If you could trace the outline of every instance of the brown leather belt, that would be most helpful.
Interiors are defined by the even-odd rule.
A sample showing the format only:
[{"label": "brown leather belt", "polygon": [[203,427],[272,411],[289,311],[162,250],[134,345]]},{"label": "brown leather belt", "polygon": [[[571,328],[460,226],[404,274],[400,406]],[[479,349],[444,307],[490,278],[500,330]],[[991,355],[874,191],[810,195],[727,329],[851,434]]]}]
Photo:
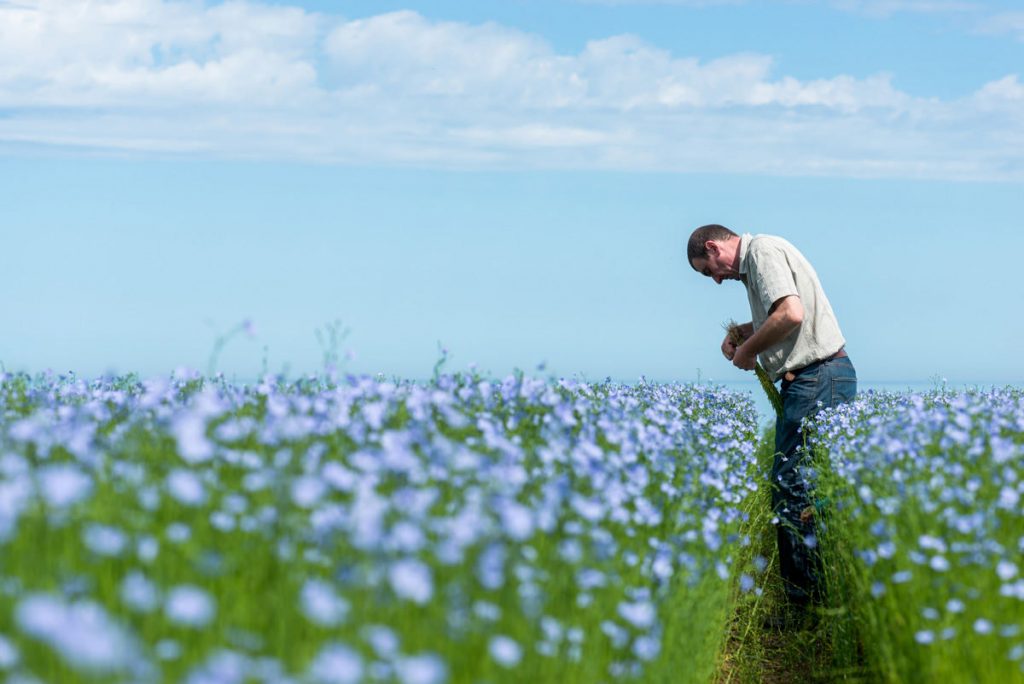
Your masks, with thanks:
[{"label": "brown leather belt", "polygon": [[792,382],[800,372],[811,366],[822,362],[845,357],[849,355],[845,352],[845,348],[841,348],[838,352],[828,357],[819,360],[807,366],[784,373],[783,379],[788,382]]}]

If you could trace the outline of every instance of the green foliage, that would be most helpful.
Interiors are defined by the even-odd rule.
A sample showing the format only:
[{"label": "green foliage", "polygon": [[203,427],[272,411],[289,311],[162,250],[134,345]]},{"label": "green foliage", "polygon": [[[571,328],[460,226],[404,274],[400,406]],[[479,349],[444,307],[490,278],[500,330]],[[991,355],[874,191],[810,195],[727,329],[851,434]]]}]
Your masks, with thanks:
[{"label": "green foliage", "polygon": [[1020,551],[1024,546],[1024,521],[1016,501],[1023,473],[1020,455],[1024,439],[1024,426],[1019,419],[1024,396],[1019,390],[953,392],[940,389],[921,395],[874,394],[824,415],[809,428],[819,444],[816,454],[817,490],[831,501],[819,523],[831,605],[836,610],[835,666],[880,682],[1024,682],[1024,602],[1020,574]]},{"label": "green foliage", "polygon": [[783,406],[781,396],[777,388],[765,369],[761,366],[760,362],[755,364],[755,373],[765,393],[777,416],[781,417],[783,414]]},{"label": "green foliage", "polygon": [[[332,644],[343,644],[359,657],[366,676],[375,661],[393,668],[375,679],[392,682],[402,657],[433,653],[445,665],[448,682],[552,681],[585,684],[603,680],[705,682],[713,676],[730,610],[730,576],[752,489],[755,416],[747,398],[704,388],[539,381],[519,373],[497,382],[473,375],[443,376],[427,386],[361,378],[341,386],[328,377],[265,378],[254,388],[194,375],[152,384],[129,377],[96,380],[11,375],[0,383],[1,488],[10,494],[27,487],[28,499],[4,520],[11,524],[0,540],[0,635],[18,650],[18,662],[6,673],[32,675],[46,681],[187,681],[224,650],[235,655],[256,681],[279,681],[287,674],[306,682],[311,664]],[[25,629],[25,597],[58,597],[67,610],[100,611],[131,637],[122,645],[133,659],[91,669]],[[208,620],[195,627],[170,620],[168,596],[181,586],[197,586],[216,606]],[[429,571],[432,594],[423,601],[402,598],[389,574],[397,563],[413,558]],[[344,616],[325,624],[312,618],[302,596],[314,580],[325,583],[345,605]],[[90,483],[86,493],[67,504],[56,503],[39,483],[64,467]],[[503,666],[490,655],[491,639],[500,633],[524,649],[518,667]],[[394,657],[376,654],[365,629],[375,624],[391,629],[401,646]],[[141,608],[126,597],[126,581],[137,573],[157,592],[154,605]],[[484,585],[478,568],[500,546],[500,584]],[[655,612],[633,624],[621,614],[625,603],[649,604]],[[512,504],[532,522],[517,532],[499,512]],[[357,518],[379,512],[370,541],[359,541]],[[269,661],[281,669],[260,679],[251,673]],[[581,572],[600,580],[585,586]],[[643,637],[651,650],[638,657]]]}]

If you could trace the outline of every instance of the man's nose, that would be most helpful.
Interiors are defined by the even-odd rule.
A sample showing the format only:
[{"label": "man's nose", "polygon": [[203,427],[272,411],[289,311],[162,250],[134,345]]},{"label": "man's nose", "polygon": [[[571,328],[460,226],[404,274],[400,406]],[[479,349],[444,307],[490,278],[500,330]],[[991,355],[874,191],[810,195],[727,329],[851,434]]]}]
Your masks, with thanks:
[{"label": "man's nose", "polygon": [[716,283],[717,284],[721,284],[723,278],[719,275],[714,275],[713,278]]}]

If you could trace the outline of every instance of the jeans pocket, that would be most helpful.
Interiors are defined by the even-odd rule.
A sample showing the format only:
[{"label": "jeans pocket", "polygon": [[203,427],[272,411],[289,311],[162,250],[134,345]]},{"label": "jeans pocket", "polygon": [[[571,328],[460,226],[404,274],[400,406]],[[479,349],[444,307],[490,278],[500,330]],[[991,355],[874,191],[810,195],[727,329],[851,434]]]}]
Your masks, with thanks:
[{"label": "jeans pocket", "polygon": [[785,422],[794,423],[798,426],[803,418],[815,412],[819,389],[819,369],[815,368],[800,374],[784,388],[783,400]]},{"label": "jeans pocket", "polygon": [[833,406],[838,404],[852,401],[856,395],[857,381],[856,377],[833,377],[831,385],[831,402]]}]

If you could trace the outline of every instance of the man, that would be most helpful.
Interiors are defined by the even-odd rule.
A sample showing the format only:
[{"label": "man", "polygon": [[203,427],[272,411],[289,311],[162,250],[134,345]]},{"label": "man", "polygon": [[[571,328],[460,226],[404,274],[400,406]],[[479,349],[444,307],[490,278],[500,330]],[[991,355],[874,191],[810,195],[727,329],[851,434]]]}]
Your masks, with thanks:
[{"label": "man", "polygon": [[688,244],[688,258],[693,269],[720,284],[725,280],[739,280],[746,288],[753,320],[739,327],[743,341],[738,345],[727,335],[721,346],[724,356],[740,369],[753,370],[758,359],[773,381],[781,380],[783,415],[776,418],[775,453],[771,473],[773,510],[778,519],[777,538],[783,584],[791,606],[799,614],[810,602],[820,600],[820,560],[816,548],[813,494],[800,469],[808,464],[800,421],[828,407],[852,400],[856,392],[856,372],[844,349],[845,340],[813,267],[793,245],[781,238],[765,235],[739,235],[721,225],[707,225],[693,231]]}]

